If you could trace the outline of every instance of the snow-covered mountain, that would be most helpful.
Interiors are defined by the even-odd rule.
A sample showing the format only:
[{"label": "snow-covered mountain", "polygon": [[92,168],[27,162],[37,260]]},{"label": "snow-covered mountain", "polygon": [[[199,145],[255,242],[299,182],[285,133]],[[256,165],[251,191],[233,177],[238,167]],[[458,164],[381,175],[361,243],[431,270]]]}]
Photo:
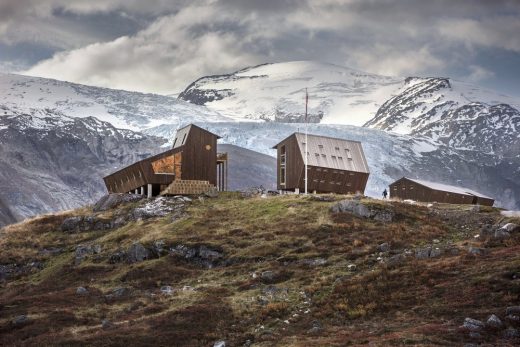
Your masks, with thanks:
[{"label": "snow-covered mountain", "polygon": [[338,124],[362,125],[372,118],[383,103],[402,86],[402,79],[371,74],[335,65],[306,61],[296,61],[276,64],[265,64],[248,68],[229,74],[203,77],[192,83],[179,95],[179,99],[207,107],[224,115],[231,116],[236,120],[259,119],[283,122],[303,122],[305,111],[305,87],[309,95],[309,119],[314,122]]},{"label": "snow-covered mountain", "polygon": [[66,82],[0,73],[0,225],[39,213],[71,208],[91,202],[105,192],[101,178],[108,173],[165,148],[179,125],[195,123],[222,136],[221,142],[244,147],[255,152],[229,147],[235,160],[232,174],[236,174],[232,187],[241,187],[249,181],[253,186],[262,183],[271,189],[274,182],[273,145],[293,132],[303,128],[304,96],[308,87],[310,119],[318,124],[309,125],[309,132],[362,141],[371,170],[367,193],[375,197],[393,180],[403,175],[464,186],[495,197],[499,206],[520,209],[520,183],[519,110],[517,100],[464,83],[444,78],[397,78],[374,75],[332,65],[312,62],[291,62],[250,67],[228,75],[203,77],[190,85],[178,98],[85,86]]},{"label": "snow-covered mountain", "polygon": [[92,117],[108,122],[117,128],[139,131],[143,129],[163,124],[175,124],[184,123],[191,120],[201,122],[209,121],[214,122],[232,120],[203,106],[194,105],[171,97],[152,94],[148,94],[88,86],[49,79],[18,75],[0,73],[0,114],[29,114],[35,117],[45,117],[48,112],[74,118]]}]

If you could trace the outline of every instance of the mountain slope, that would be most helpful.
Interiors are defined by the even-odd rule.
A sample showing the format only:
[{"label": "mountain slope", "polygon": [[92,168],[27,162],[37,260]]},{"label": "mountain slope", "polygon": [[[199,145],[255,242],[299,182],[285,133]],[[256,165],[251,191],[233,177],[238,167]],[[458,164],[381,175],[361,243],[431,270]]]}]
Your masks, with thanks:
[{"label": "mountain slope", "polygon": [[232,116],[237,120],[252,119],[260,119],[284,122],[304,122],[304,109],[305,87],[309,90],[309,119],[314,122],[361,125],[374,116],[379,106],[395,91],[401,86],[401,79],[375,75],[329,64],[307,61],[296,61],[283,63],[261,65],[243,69],[231,74],[203,77],[192,83],[179,95],[179,99],[199,105],[204,105],[213,110],[225,115]]},{"label": "mountain slope", "polygon": [[0,114],[28,114],[37,116],[48,111],[74,118],[95,117],[100,120],[108,122],[118,128],[138,131],[144,128],[165,124],[177,124],[186,122],[185,117],[199,122],[229,120],[231,119],[221,115],[204,107],[191,104],[166,96],[133,92],[88,86],[49,79],[0,73]]}]

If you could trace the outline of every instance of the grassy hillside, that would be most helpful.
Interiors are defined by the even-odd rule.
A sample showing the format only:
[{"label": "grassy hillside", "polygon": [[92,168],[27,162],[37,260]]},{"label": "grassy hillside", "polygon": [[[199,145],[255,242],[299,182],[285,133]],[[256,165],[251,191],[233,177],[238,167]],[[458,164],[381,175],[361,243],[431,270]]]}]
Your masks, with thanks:
[{"label": "grassy hillside", "polygon": [[[354,202],[375,213],[365,218],[349,212],[332,212],[330,207],[346,197],[305,197],[301,196],[243,197],[237,193],[226,193],[217,198],[194,199],[191,203],[177,200],[153,202],[133,201],[105,211],[95,212],[89,207],[56,215],[43,216],[0,230],[0,345],[126,345],[211,346],[220,339],[226,341],[226,346],[322,346],[462,345],[466,343],[512,346],[520,342],[512,329],[520,326],[512,314],[506,319],[506,307],[520,305],[520,232],[511,232],[510,237],[494,238],[493,230],[508,222],[520,224],[520,220],[501,216],[498,209],[448,205],[423,206],[366,199]],[[497,315],[507,327],[494,330],[487,326],[473,333],[461,327],[467,317],[485,321],[491,313]],[[156,206],[166,202],[171,208],[161,216],[146,214],[164,208]]]}]

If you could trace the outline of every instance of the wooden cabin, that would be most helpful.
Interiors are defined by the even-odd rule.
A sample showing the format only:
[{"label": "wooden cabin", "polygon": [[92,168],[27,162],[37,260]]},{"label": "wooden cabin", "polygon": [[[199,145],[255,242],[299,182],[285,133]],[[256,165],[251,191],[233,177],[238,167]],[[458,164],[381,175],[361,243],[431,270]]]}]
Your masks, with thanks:
[{"label": "wooden cabin", "polygon": [[408,199],[425,202],[434,202],[456,204],[476,204],[488,206],[493,206],[494,199],[472,190],[465,188],[421,180],[403,177],[390,185],[390,198]]},{"label": "wooden cabin", "polygon": [[[307,138],[308,174],[308,192],[345,194],[364,193],[369,175],[369,168],[360,142],[309,134]],[[305,192],[305,165],[304,161],[305,141],[305,134],[296,132],[291,135],[273,147],[277,152],[277,188],[282,191]]]},{"label": "wooden cabin", "polygon": [[158,195],[161,193],[174,195],[179,194],[198,194],[207,191],[213,187],[223,190],[227,190],[227,153],[217,153],[217,141],[219,136],[197,126],[191,124],[178,130],[174,139],[172,148],[166,151],[135,163],[105,177],[104,181],[109,193],[132,193],[145,195],[149,197]]}]

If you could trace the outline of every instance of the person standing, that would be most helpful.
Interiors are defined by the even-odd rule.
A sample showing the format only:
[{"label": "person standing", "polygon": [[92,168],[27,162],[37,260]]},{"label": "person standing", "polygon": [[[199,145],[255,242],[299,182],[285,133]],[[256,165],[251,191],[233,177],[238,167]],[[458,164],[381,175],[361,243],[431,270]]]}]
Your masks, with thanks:
[{"label": "person standing", "polygon": [[388,192],[387,192],[386,188],[385,188],[382,194],[383,195],[383,199],[387,199]]}]

